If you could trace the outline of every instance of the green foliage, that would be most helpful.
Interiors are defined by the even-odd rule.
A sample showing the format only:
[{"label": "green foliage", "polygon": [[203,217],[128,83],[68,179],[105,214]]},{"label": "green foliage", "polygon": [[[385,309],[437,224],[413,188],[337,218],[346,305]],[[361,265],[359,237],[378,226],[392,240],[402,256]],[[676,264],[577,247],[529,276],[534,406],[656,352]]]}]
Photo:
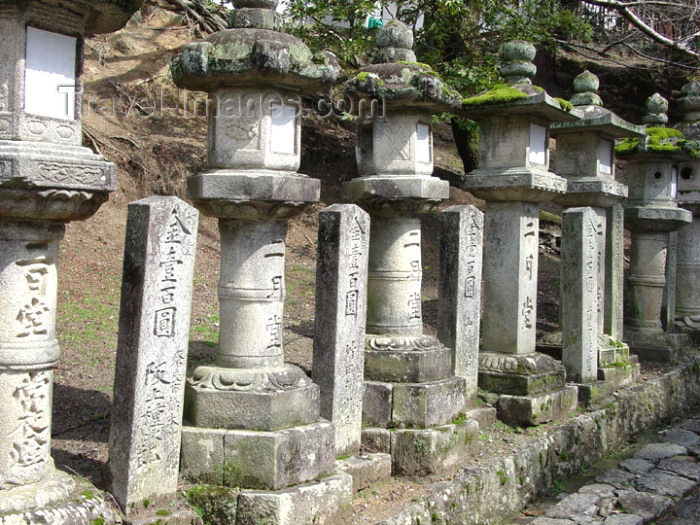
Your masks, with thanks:
[{"label": "green foliage", "polygon": [[[454,88],[464,94],[481,92],[498,81],[496,52],[500,44],[513,39],[527,40],[538,46],[554,48],[557,39],[588,41],[593,33],[590,25],[577,17],[575,13],[561,6],[558,0],[417,0],[398,0],[395,4],[397,18],[414,29],[415,39],[414,48],[420,62],[432,67]],[[365,19],[388,5],[388,0],[355,0],[348,2],[341,0],[290,0],[287,12],[290,16],[287,30],[305,40],[314,52],[323,49],[333,51],[345,67],[356,68],[367,63],[374,49],[375,29],[365,28]],[[418,22],[422,16],[423,25],[418,29]],[[344,28],[333,22],[344,21]]]}]

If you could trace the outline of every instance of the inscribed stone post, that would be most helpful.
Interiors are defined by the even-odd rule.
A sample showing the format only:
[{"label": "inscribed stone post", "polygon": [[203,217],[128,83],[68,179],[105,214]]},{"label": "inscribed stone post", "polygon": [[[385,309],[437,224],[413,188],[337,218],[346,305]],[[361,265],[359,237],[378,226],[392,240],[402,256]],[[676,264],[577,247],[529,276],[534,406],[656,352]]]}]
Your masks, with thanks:
[{"label": "inscribed stone post", "polygon": [[483,213],[473,206],[452,206],[441,212],[440,279],[438,317],[438,337],[442,343],[453,350],[453,366],[455,375],[466,379],[466,395],[469,400],[476,394],[478,375],[478,363],[483,235]]},{"label": "inscribed stone post", "polygon": [[623,313],[624,309],[623,298],[624,270],[624,209],[621,203],[617,203],[608,209],[606,225],[606,244],[607,244],[605,297],[604,313],[605,317],[604,326],[604,332],[613,338],[619,340],[623,340]]},{"label": "inscribed stone post", "polygon": [[675,322],[676,302],[676,287],[678,241],[679,234],[676,230],[669,233],[669,239],[667,251],[666,270],[665,276],[666,282],[664,294],[665,314],[664,324],[666,332],[673,332]]},{"label": "inscribed stone post", "polygon": [[598,247],[597,216],[591,208],[570,208],[562,214],[562,261],[561,278],[562,286],[561,319],[563,346],[562,351],[562,360],[567,372],[567,378],[580,383],[592,382],[597,379],[598,293],[597,281],[598,277]]},{"label": "inscribed stone post", "polygon": [[490,350],[496,349],[503,353],[516,354],[527,354],[535,351],[537,291],[539,211],[536,203],[522,202],[489,202],[485,219],[485,232],[484,257],[488,262],[484,277],[485,296],[493,300],[484,311],[483,347]]},{"label": "inscribed stone post", "polygon": [[158,497],[167,497],[175,493],[177,486],[185,374],[198,217],[196,210],[178,198],[153,196],[130,204],[124,255],[124,264],[110,444],[111,491],[127,516],[134,504]]},{"label": "inscribed stone post", "polygon": [[365,331],[366,319],[366,300],[370,221],[368,214],[353,204],[334,204],[319,213],[318,252],[316,282],[315,328],[313,354],[313,381],[320,387],[321,415],[334,423],[336,455],[358,454],[361,442]]}]

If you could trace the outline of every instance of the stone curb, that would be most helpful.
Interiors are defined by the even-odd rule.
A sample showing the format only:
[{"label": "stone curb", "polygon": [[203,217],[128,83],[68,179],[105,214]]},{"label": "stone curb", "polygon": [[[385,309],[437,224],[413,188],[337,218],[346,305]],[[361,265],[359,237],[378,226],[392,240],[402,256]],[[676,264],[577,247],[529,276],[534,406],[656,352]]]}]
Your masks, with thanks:
[{"label": "stone curb", "polygon": [[382,523],[387,525],[432,524],[497,525],[534,501],[538,495],[553,487],[555,482],[571,476],[629,441],[634,434],[652,428],[673,417],[690,415],[692,406],[700,403],[700,356],[694,356],[661,377],[622,389],[615,394],[615,400],[602,409],[582,414],[562,424],[552,426],[547,436],[534,439],[513,454],[487,465],[466,468],[458,472],[451,480],[432,484],[424,501],[410,505]]}]

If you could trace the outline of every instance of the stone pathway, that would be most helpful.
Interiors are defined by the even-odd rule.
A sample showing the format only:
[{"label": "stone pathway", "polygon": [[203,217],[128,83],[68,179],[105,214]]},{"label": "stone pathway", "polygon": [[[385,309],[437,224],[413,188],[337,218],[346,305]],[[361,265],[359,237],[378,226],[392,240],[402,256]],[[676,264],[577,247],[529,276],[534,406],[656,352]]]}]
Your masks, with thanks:
[{"label": "stone pathway", "polygon": [[[567,496],[530,522],[530,525],[582,525],[586,524],[619,525],[640,525],[654,522],[658,525],[696,525],[700,523],[700,463],[697,457],[700,453],[700,415],[660,433],[658,439],[642,447],[633,457],[620,462],[617,467],[600,473],[593,482],[583,486],[575,493]],[[661,516],[666,516],[662,521],[658,521]]]}]

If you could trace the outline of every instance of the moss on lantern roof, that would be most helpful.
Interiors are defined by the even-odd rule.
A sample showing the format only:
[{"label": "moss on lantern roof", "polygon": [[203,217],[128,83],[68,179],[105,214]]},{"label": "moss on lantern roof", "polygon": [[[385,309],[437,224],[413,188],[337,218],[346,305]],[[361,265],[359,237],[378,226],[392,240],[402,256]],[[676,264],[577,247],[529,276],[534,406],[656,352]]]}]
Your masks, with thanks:
[{"label": "moss on lantern roof", "polygon": [[343,88],[344,92],[362,97],[376,97],[381,98],[390,103],[411,103],[418,107],[423,107],[433,109],[437,111],[445,111],[459,104],[461,99],[460,94],[445,84],[434,70],[426,64],[415,62],[398,62],[373,64],[362,69],[348,80]]},{"label": "moss on lantern roof", "polygon": [[489,105],[504,104],[528,98],[535,94],[544,93],[544,88],[529,84],[494,84],[491,88],[472,97],[467,97],[462,100],[462,104],[465,108]]},{"label": "moss on lantern roof", "polygon": [[678,129],[663,127],[650,127],[646,129],[646,135],[643,137],[629,137],[621,141],[615,148],[616,153],[620,155],[629,155],[637,151],[656,152],[679,152],[683,150],[685,142],[683,134]]},{"label": "moss on lantern roof", "polygon": [[574,109],[574,105],[570,102],[562,98],[556,97],[554,97],[555,99],[560,105],[563,110],[569,112],[573,110]]}]

